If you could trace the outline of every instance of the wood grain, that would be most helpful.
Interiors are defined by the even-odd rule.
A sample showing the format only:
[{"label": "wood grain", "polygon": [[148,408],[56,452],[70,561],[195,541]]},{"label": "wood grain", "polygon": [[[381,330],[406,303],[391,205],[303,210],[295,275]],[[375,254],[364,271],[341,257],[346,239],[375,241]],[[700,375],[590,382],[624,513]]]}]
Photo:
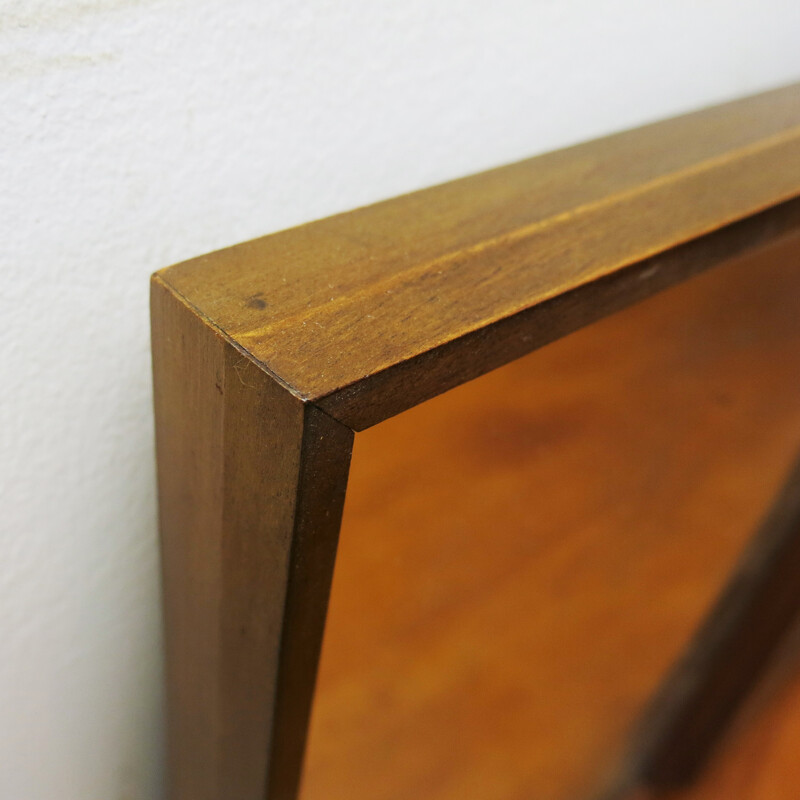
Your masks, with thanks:
[{"label": "wood grain", "polygon": [[[385,408],[380,398],[409,396],[409,405],[466,380],[457,369],[474,357],[476,342],[467,335],[480,330],[488,347],[495,324],[581,288],[589,292],[596,281],[800,195],[800,84],[545,155],[269,236],[174,266],[161,273],[163,280],[297,396],[316,403],[349,426],[359,430],[399,411],[396,401]],[[442,364],[434,382],[427,379],[430,364],[414,358],[463,340],[458,357]],[[372,396],[370,378],[381,376],[382,396]],[[500,353],[484,367],[494,367],[511,357]],[[659,273],[654,270],[638,276],[646,284]],[[529,333],[528,350],[544,342]],[[536,328],[535,313],[527,318],[527,330]],[[651,292],[664,286],[656,279]]]},{"label": "wood grain", "polygon": [[[625,756],[637,747],[638,717],[709,609],[778,489],[800,443],[800,244],[796,240],[706,273],[357,436],[310,735],[303,800],[404,800],[410,796],[434,800],[569,800],[594,797],[629,772]],[[703,796],[717,800],[742,797],[727,787]],[[759,770],[756,749],[737,774]],[[774,766],[791,775],[794,765]]]},{"label": "wood grain", "polygon": [[153,348],[159,496],[166,639],[170,797],[174,800],[221,800],[225,798],[288,798],[295,796],[332,572],[353,433],[314,407],[303,404],[201,320],[156,277],[152,293]]}]

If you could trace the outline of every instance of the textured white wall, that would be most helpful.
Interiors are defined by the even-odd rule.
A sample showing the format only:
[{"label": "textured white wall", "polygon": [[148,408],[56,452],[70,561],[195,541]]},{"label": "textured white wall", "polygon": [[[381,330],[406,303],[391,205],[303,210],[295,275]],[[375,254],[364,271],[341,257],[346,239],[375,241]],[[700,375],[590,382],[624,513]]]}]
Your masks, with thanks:
[{"label": "textured white wall", "polygon": [[148,273],[169,263],[297,223],[610,131],[800,78],[800,5],[794,0],[674,0],[668,3],[577,0],[398,1],[200,0],[0,0],[0,314],[0,409],[2,520],[0,535],[0,799],[5,800],[150,800],[161,795],[160,649],[147,309]]}]

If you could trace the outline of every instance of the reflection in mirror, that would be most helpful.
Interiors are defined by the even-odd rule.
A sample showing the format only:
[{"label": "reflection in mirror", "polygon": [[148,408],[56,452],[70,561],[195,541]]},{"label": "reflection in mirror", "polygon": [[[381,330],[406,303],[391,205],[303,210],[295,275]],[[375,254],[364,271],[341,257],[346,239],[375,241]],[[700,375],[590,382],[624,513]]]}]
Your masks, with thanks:
[{"label": "reflection in mirror", "polygon": [[[800,448],[800,244],[790,240],[718,268],[366,431],[356,441],[304,771],[303,800],[518,800],[645,796],[625,784],[625,764],[641,714],[718,595]],[[730,786],[768,786],[762,770],[796,769],[794,752],[780,736],[765,738],[765,718],[775,732],[787,698],[800,708],[800,684],[793,690],[794,652],[786,644],[780,669],[750,699],[744,712],[754,723],[734,726],[698,783],[679,794],[697,800],[745,796]],[[800,745],[800,723],[781,727]],[[774,800],[783,794],[751,794]]]}]

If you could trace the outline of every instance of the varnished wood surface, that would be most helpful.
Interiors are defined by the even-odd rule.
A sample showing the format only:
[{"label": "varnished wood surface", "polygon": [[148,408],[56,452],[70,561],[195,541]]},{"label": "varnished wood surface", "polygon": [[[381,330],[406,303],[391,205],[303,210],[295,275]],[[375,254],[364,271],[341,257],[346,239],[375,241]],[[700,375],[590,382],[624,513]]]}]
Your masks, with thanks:
[{"label": "varnished wood surface", "polygon": [[[702,253],[708,265],[720,259],[716,249],[728,247],[725,227],[800,195],[800,84],[587,143],[242,244],[164,270],[161,278],[296,396],[313,401],[349,426],[359,430],[478,374],[468,366],[479,354],[483,372],[553,338],[552,315],[526,317],[523,331],[494,326],[570,293],[581,292],[570,303],[591,320],[603,313],[592,289],[597,281],[685,243],[713,237]],[[665,264],[656,264],[636,276],[652,292],[663,287]],[[431,361],[422,356],[450,348],[433,373]],[[561,333],[570,327],[560,320]]]},{"label": "varnished wood surface", "polygon": [[[639,715],[709,608],[777,490],[800,445],[800,250],[797,240],[698,277],[364,433],[356,441],[310,738],[302,800],[450,800],[560,800],[590,798],[617,784]],[[797,796],[798,725],[791,715],[769,705],[780,732],[757,720],[752,739],[742,739],[733,763],[718,758],[706,781],[685,795],[693,800],[779,800]],[[765,788],[783,782],[785,793],[771,796]]]},{"label": "varnished wood surface", "polygon": [[166,642],[169,800],[278,800],[295,796],[331,576],[353,433],[314,407],[303,404],[202,321],[156,277],[152,289],[153,354],[159,500]]}]

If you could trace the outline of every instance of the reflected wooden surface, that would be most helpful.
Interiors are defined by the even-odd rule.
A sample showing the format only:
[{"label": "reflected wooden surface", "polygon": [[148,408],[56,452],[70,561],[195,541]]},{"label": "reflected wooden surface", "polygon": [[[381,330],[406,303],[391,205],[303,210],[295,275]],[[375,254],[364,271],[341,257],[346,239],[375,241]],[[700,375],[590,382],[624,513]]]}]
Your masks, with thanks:
[{"label": "reflected wooden surface", "polygon": [[[800,444],[800,259],[797,241],[721,267],[397,417],[357,435],[306,762],[302,800],[463,800],[592,798],[612,783],[637,715],[691,635],[760,518]],[[762,792],[762,785],[784,780],[800,789],[795,752],[800,743],[800,684],[771,694],[739,740],[735,766],[726,768],[724,752],[702,783],[686,795],[694,799],[729,797],[737,780],[750,792],[734,794],[743,800],[783,797]],[[758,775],[768,763],[770,777],[744,781],[741,774]]]},{"label": "reflected wooden surface", "polygon": [[791,637],[787,640],[769,672],[763,679],[722,744],[721,751],[693,787],[685,791],[656,793],[641,791],[631,800],[721,800],[726,797],[746,800],[796,800],[800,783],[800,760],[797,755],[800,744],[800,624],[796,624]]},{"label": "reflected wooden surface", "polygon": [[715,800],[726,797],[740,797],[746,800],[796,800],[800,785],[800,761],[798,754],[800,743],[800,638],[796,633],[792,648],[758,692],[730,738],[724,757],[719,758],[695,789],[684,794],[687,800]]}]

